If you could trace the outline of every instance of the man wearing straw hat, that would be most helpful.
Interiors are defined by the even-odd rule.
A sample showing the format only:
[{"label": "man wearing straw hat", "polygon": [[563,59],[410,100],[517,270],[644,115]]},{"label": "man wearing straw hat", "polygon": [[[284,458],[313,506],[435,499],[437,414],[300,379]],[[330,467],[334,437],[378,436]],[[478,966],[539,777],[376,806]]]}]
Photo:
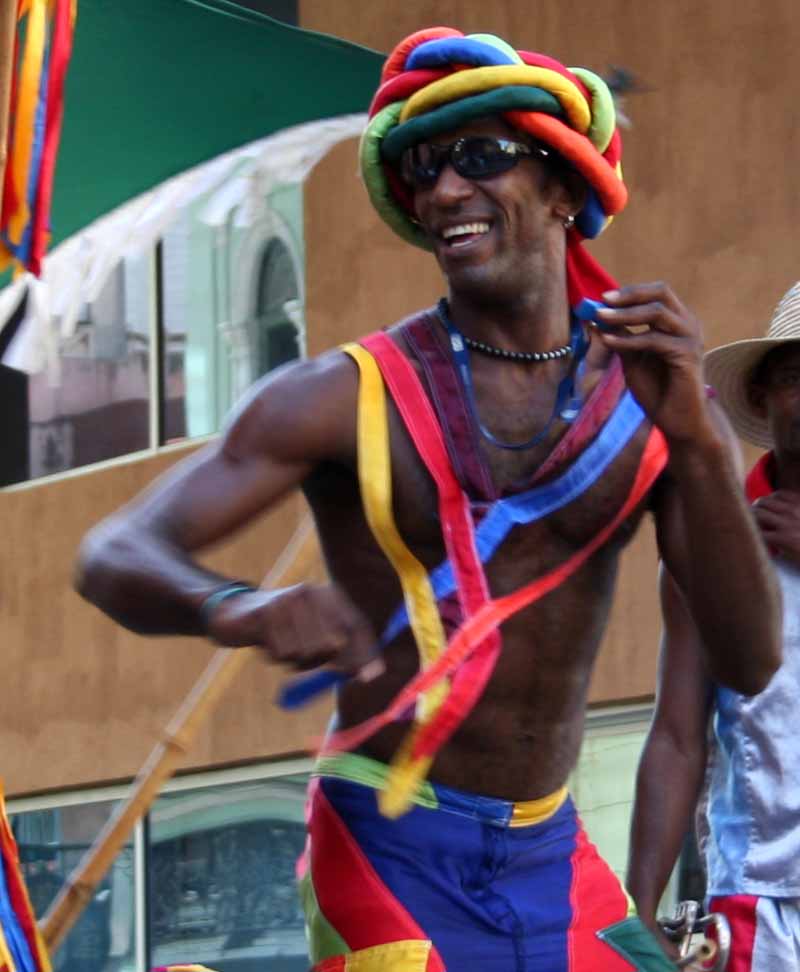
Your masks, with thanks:
[{"label": "man wearing straw hat", "polygon": [[[287,707],[337,682],[337,722],[323,746],[311,786],[308,848],[300,869],[314,970],[612,972],[672,968],[636,917],[620,884],[586,837],[564,784],[579,751],[590,674],[608,615],[620,552],[648,509],[656,518],[661,551],[703,635],[706,663],[720,681],[748,694],[763,688],[780,660],[778,597],[766,552],[742,497],[724,426],[704,390],[699,324],[664,283],[619,287],[583,247],[626,202],[613,100],[602,78],[489,36],[433,27],[403,40],[388,57],[361,147],[361,169],[371,199],[387,225],[409,242],[432,250],[447,281],[448,298],[386,331],[271,376],[254,390],[222,437],[88,537],[78,581],[83,592],[117,619],[141,632],[207,634],[223,645],[261,645],[270,658],[301,668],[331,664],[285,689]],[[194,552],[234,530],[299,485],[311,504],[334,585],[267,592],[208,572],[191,559]]]},{"label": "man wearing straw hat", "polygon": [[707,787],[698,819],[710,910],[728,915],[734,938],[728,972],[798,972],[800,968],[800,747],[796,713],[800,698],[800,286],[798,282],[781,298],[764,337],[737,341],[712,350],[706,357],[706,374],[740,437],[767,450],[749,473],[745,487],[758,525],[770,549],[783,594],[783,663],[764,691],[752,699],[708,679],[695,629],[686,623],[679,608],[666,613],[656,714],[640,764],[628,884],[643,917],[651,921],[705,782]]}]

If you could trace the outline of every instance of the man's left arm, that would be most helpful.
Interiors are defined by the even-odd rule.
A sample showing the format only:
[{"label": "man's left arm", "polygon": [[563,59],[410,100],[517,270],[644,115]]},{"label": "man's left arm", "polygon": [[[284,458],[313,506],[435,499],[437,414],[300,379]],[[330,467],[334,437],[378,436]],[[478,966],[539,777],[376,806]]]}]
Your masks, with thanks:
[{"label": "man's left arm", "polygon": [[743,492],[737,464],[738,446],[720,408],[707,396],[702,369],[702,337],[699,323],[663,282],[626,287],[603,296],[609,308],[600,312],[600,319],[613,330],[599,333],[600,340],[622,358],[627,384],[653,423],[661,429],[669,447],[669,463],[655,494],[654,505],[659,548],[664,563],[682,591],[700,636],[710,678],[744,694],[755,694],[764,688],[781,661],[780,594],[769,557]]}]

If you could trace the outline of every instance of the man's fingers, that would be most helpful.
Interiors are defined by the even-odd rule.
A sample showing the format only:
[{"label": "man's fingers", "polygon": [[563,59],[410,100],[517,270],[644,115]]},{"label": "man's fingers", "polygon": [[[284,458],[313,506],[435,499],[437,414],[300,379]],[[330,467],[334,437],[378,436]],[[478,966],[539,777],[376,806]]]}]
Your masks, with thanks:
[{"label": "man's fingers", "polygon": [[686,309],[669,285],[662,281],[657,281],[625,286],[615,290],[605,292],[602,296],[603,301],[609,305],[618,308],[628,307],[639,304],[660,303],[675,313],[688,316]]},{"label": "man's fingers", "polygon": [[337,667],[350,674],[356,675],[367,682],[383,672],[384,664],[378,653],[378,643],[371,625],[356,607],[347,599],[343,597],[337,606],[339,621],[347,635],[347,642],[341,653]]},{"label": "man's fingers", "polygon": [[764,497],[759,498],[754,505],[757,509],[762,508],[800,516],[800,495],[789,491],[777,491]]},{"label": "man's fingers", "polygon": [[379,653],[379,644],[371,625],[361,612],[339,588],[333,585],[322,590],[322,608],[318,616],[325,629],[327,646],[335,647],[334,656],[329,660],[335,669],[363,681],[370,681],[385,672],[385,664]]},{"label": "man's fingers", "polygon": [[629,332],[624,330],[612,333],[599,332],[599,336],[604,345],[622,355],[635,352],[649,352],[664,358],[669,356],[677,358],[680,354],[686,354],[685,344],[681,338],[658,331]]},{"label": "man's fingers", "polygon": [[359,670],[356,674],[356,678],[362,682],[370,682],[384,673],[386,669],[384,661],[381,657],[376,656]]},{"label": "man's fingers", "polygon": [[766,528],[778,530],[786,527],[786,519],[784,514],[768,508],[762,507],[755,507],[754,513],[757,523],[762,529]]},{"label": "man's fingers", "polygon": [[251,643],[261,646],[270,660],[300,670],[306,670],[326,664],[345,674],[368,680],[383,672],[383,662],[378,656],[378,643],[370,624],[342,590],[334,585],[318,586],[299,584],[267,598],[251,610],[249,625],[254,634]]},{"label": "man's fingers", "polygon": [[617,308],[602,308],[596,314],[604,326],[622,329],[647,327],[667,334],[682,335],[694,333],[689,321],[659,300],[647,303]]}]

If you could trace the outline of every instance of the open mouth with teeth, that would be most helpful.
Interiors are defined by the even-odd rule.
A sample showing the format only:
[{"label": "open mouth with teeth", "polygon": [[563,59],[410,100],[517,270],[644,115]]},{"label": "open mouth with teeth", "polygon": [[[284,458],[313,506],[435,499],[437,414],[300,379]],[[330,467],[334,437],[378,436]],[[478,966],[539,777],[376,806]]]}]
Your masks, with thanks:
[{"label": "open mouth with teeth", "polygon": [[490,229],[490,223],[483,221],[476,221],[447,227],[441,231],[440,236],[449,248],[456,248],[465,246],[479,239],[487,234]]}]

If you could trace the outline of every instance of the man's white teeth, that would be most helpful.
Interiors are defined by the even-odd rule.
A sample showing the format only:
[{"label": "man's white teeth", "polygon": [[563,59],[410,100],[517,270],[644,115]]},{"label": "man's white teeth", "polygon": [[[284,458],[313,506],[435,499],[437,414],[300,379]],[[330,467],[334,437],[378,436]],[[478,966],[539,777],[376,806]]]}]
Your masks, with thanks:
[{"label": "man's white teeth", "polygon": [[483,234],[488,232],[491,226],[486,222],[472,222],[474,223],[463,224],[446,228],[442,232],[443,239],[448,240],[458,236],[467,235]]}]

